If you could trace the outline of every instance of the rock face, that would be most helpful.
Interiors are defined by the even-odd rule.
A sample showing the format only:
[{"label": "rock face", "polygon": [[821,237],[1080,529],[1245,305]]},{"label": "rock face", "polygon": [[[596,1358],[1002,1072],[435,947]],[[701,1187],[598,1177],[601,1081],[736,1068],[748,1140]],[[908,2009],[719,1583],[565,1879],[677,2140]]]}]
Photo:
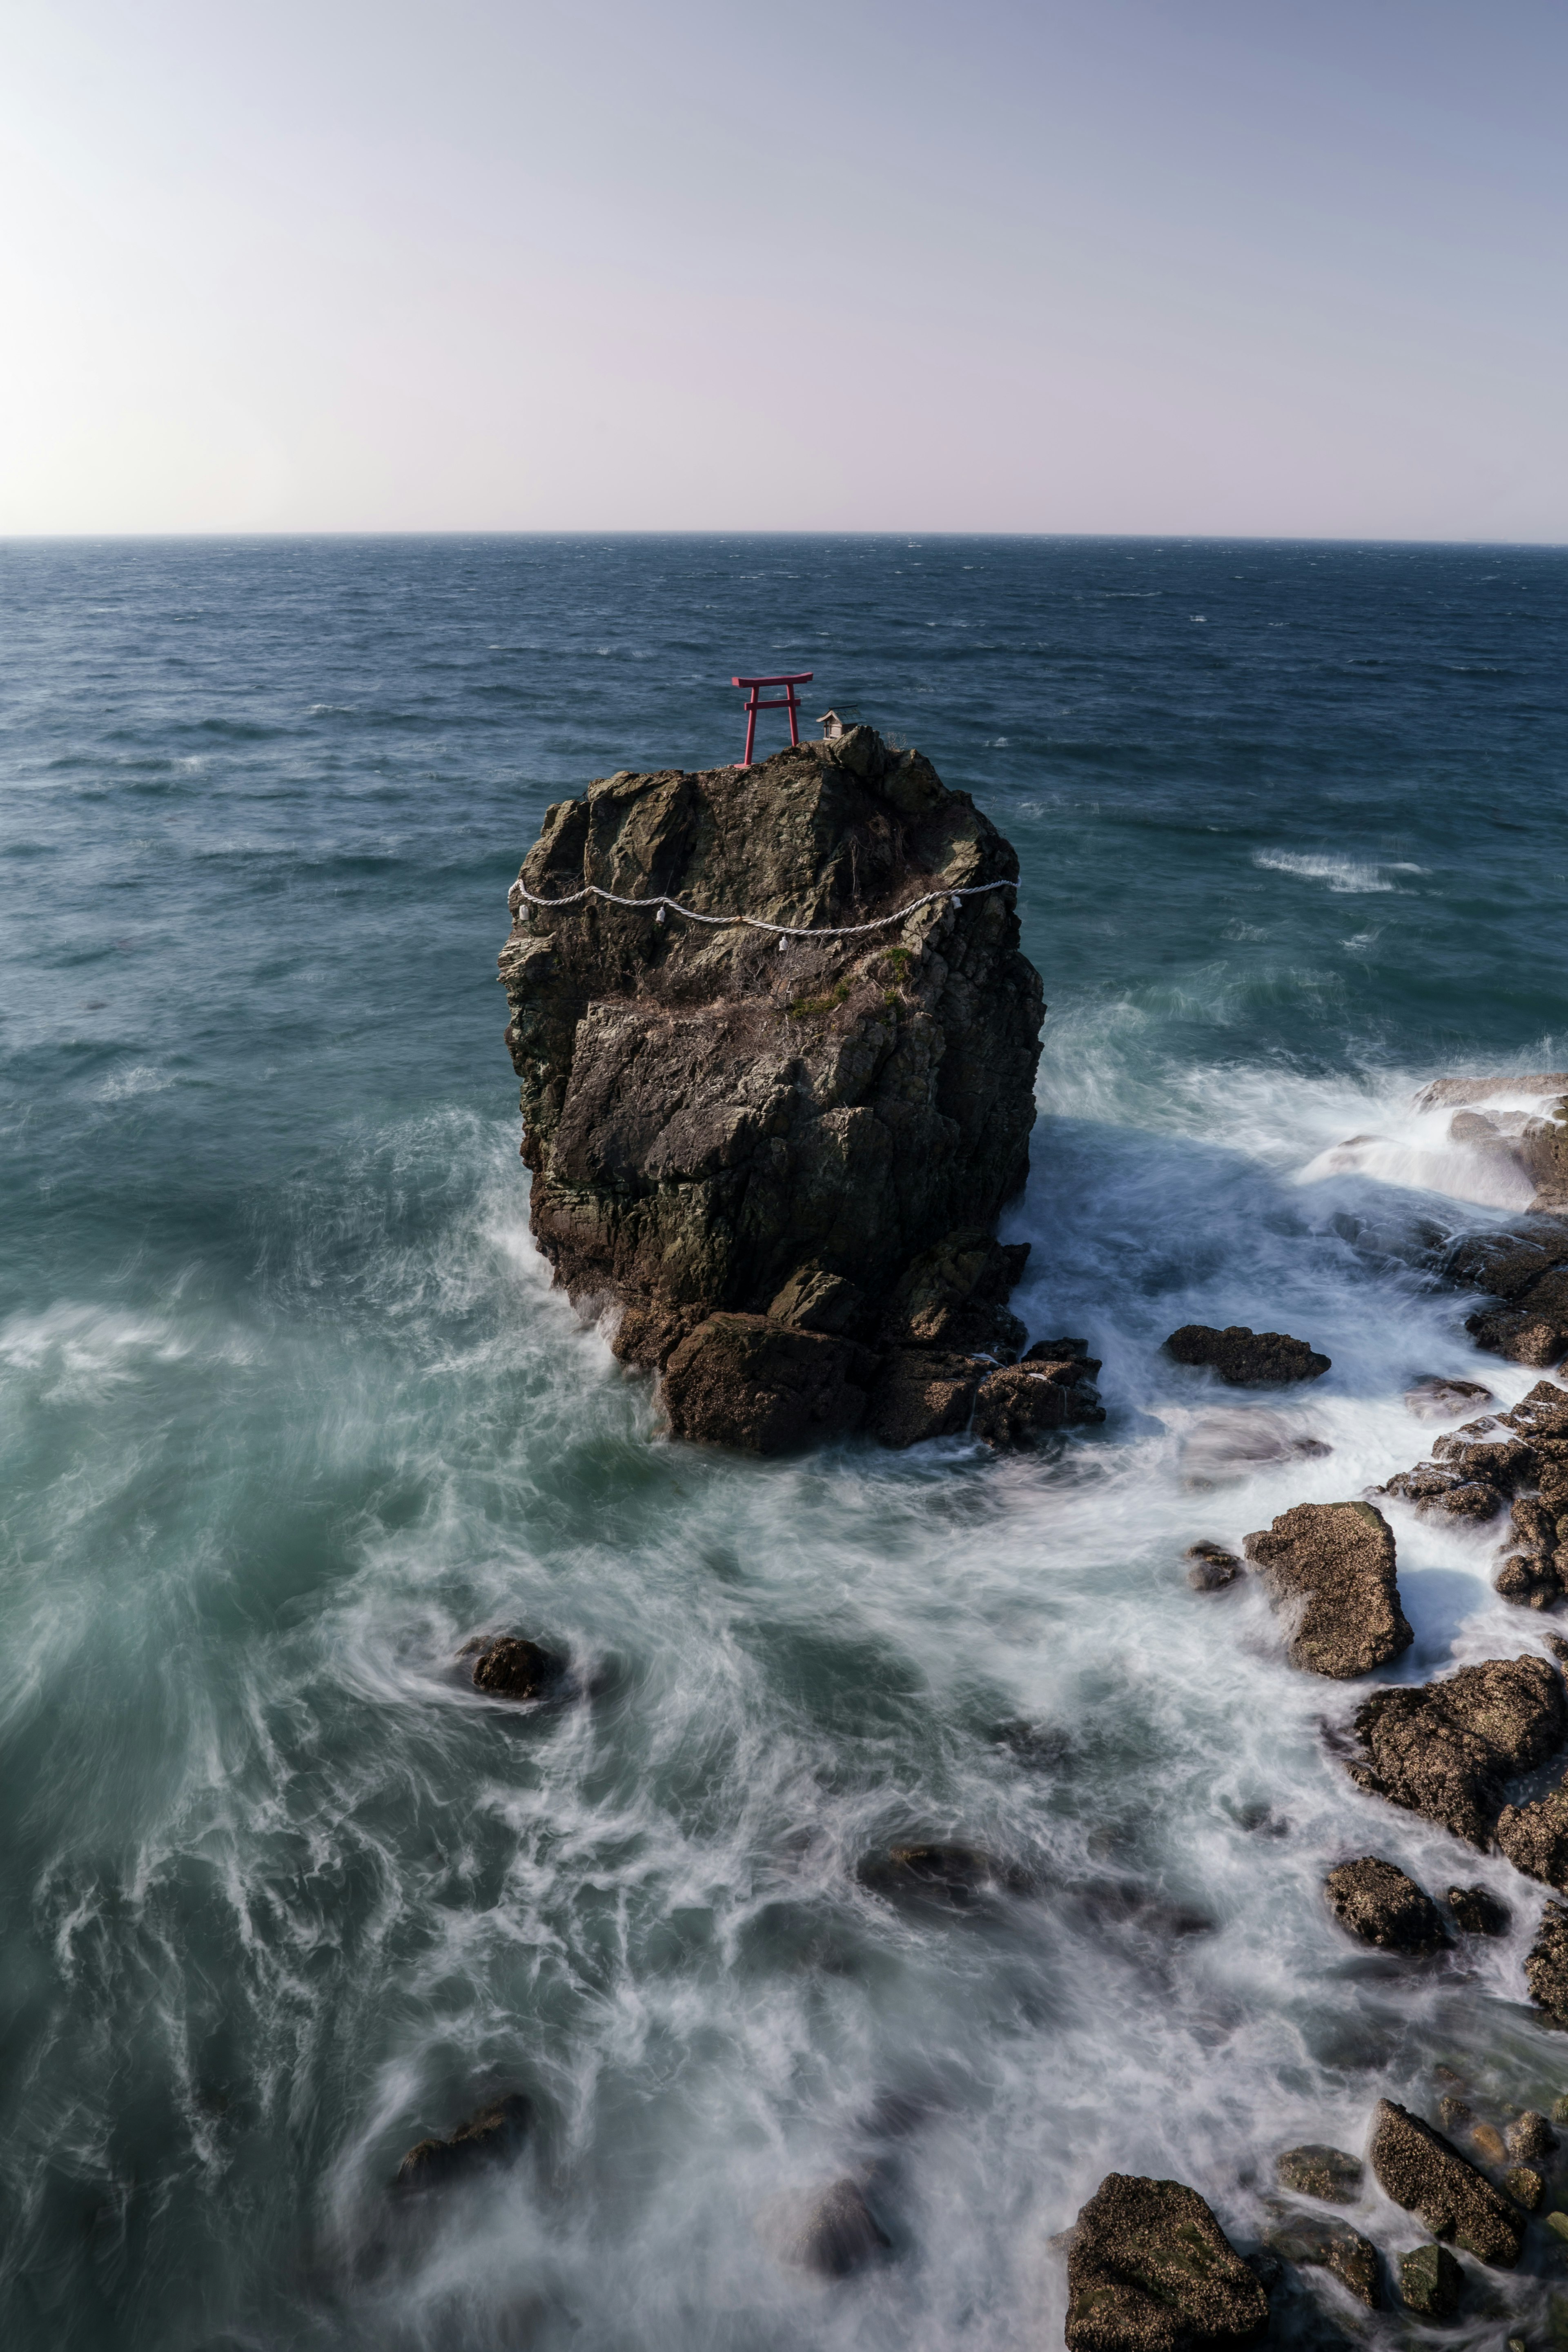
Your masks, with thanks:
[{"label": "rock face", "polygon": [[1342,1679],[1365,1674],[1400,1655],[1415,1637],[1398,1602],[1394,1537],[1380,1511],[1368,1504],[1357,1502],[1293,1507],[1276,1518],[1268,1529],[1247,1536],[1243,1548],[1279,1605],[1300,1605],[1301,1617],[1289,1646],[1292,1663],[1313,1672]]},{"label": "rock face", "polygon": [[1548,1905],[1536,1937],[1524,1966],[1527,1983],[1532,2000],[1546,2012],[1551,2024],[1568,2030],[1568,1910],[1558,1905]]},{"label": "rock face", "polygon": [[1447,2320],[1457,2312],[1464,2289],[1464,2273],[1453,2255],[1443,2245],[1433,2243],[1415,2248],[1400,2257],[1400,2294],[1405,2307],[1431,2319]]},{"label": "rock face", "polygon": [[[1019,1364],[993,1371],[981,1382],[974,1403],[973,1433],[996,1450],[1016,1450],[1066,1426],[1104,1421],[1092,1380],[1100,1368],[1099,1360],[1079,1354],[1051,1360],[1037,1346]],[[1054,1345],[1071,1348],[1082,1343],[1058,1342]]]},{"label": "rock face", "polygon": [[[1450,1140],[1483,1149],[1507,1162],[1536,1188],[1530,1205],[1532,1212],[1556,1214],[1568,1208],[1568,1076],[1559,1072],[1516,1077],[1500,1076],[1434,1081],[1415,1097],[1415,1108],[1467,1107],[1449,1127]],[[1526,1113],[1479,1113],[1472,1108],[1509,1095],[1535,1099],[1542,1107],[1542,1116]]]},{"label": "rock face", "polygon": [[1446,1948],[1448,1939],[1436,1905],[1418,1885],[1394,1865],[1380,1859],[1369,1857],[1339,1865],[1328,1874],[1324,1889],[1331,1908],[1341,1924],[1363,1942],[1381,1949],[1414,1956],[1432,1954]]},{"label": "rock face", "polygon": [[433,2137],[419,2142],[403,2158],[393,2185],[403,2191],[432,2189],[511,2161],[522,2147],[531,2117],[530,2102],[521,2094],[512,2094],[470,2116],[448,2138]]},{"label": "rock face", "polygon": [[1374,1496],[1398,1497],[1422,1512],[1436,1511],[1479,1526],[1510,1511],[1510,1531],[1495,1582],[1500,1596],[1512,1602],[1542,1609],[1554,1606],[1568,1588],[1568,1391],[1543,1381],[1513,1411],[1480,1417],[1436,1440],[1431,1459],[1369,1491]]},{"label": "rock face", "polygon": [[1068,2256],[1068,2352],[1215,2352],[1257,2341],[1268,2327],[1268,2298],[1258,2276],[1232,2248],[1203,2198],[1182,2183],[1111,2173],[1079,2213]]},{"label": "rock face", "polygon": [[1363,2186],[1364,2168],[1361,2159],[1326,2144],[1309,2144],[1283,2152],[1277,2159],[1276,2175],[1281,2188],[1338,2204],[1352,2204],[1359,2200]]},{"label": "rock face", "polygon": [[1560,1787],[1535,1801],[1521,1807],[1504,1806],[1497,1822],[1496,1837],[1499,1847],[1517,1869],[1563,1892],[1568,1892],[1568,1791]]},{"label": "rock face", "polygon": [[1381,2265],[1375,2246],[1344,2221],[1306,2213],[1292,2213],[1269,2231],[1268,2245],[1280,2257],[1296,2264],[1328,2269],[1367,2308],[1377,2309],[1381,2304]]},{"label": "rock face", "polygon": [[1518,2262],[1522,2242],[1522,2221],[1516,2209],[1436,2130],[1395,2103],[1381,2099],[1375,2111],[1369,2161],[1380,2184],[1395,2203],[1416,2213],[1436,2239],[1451,2241],[1486,2263],[1507,2269]]},{"label": "rock face", "polygon": [[[512,1013],[506,1037],[521,1083],[534,1239],[584,1311],[617,1310],[616,1350],[626,1360],[666,1370],[676,1430],[764,1450],[863,1424],[895,1444],[961,1426],[985,1372],[1016,1357],[1027,1334],[1005,1306],[1026,1251],[994,1243],[992,1220],[1026,1177],[1043,1003],[1039,977],[1021,952],[1011,890],[936,899],[882,929],[853,939],[828,930],[899,911],[926,893],[1012,882],[1016,853],[965,793],[949,791],[919,752],[893,752],[867,727],[794,748],[746,770],[616,775],[552,808],[511,896],[514,924],[500,962]],[[655,919],[662,894],[721,922]],[[591,884],[644,904],[563,903]],[[743,915],[805,930],[784,939],[731,919]]]},{"label": "rock face", "polygon": [[471,1676],[477,1689],[516,1701],[529,1701],[544,1696],[561,1680],[568,1661],[530,1639],[502,1635],[487,1643],[477,1655]]},{"label": "rock face", "polygon": [[1486,1851],[1503,1805],[1505,1780],[1540,1766],[1560,1748],[1568,1731],[1562,1676],[1545,1659],[1528,1656],[1485,1662],[1425,1685],[1378,1691],[1355,1714],[1354,1729],[1365,1754],[1346,1768],[1361,1788],[1441,1823],[1476,1848]]},{"label": "rock face", "polygon": [[1188,1562],[1186,1580],[1191,1589],[1200,1591],[1212,1591],[1225,1589],[1236,1580],[1242,1572],[1242,1562],[1225,1548],[1210,1540],[1200,1540],[1188,1548],[1184,1556]]},{"label": "rock face", "polygon": [[1508,1907],[1482,1885],[1451,1887],[1447,1891],[1447,1901],[1456,1924],[1461,1932],[1496,1937],[1508,1932],[1511,1916]]},{"label": "rock face", "polygon": [[1331,1368],[1331,1360],[1313,1350],[1306,1342],[1275,1332],[1256,1333],[1245,1326],[1219,1328],[1189,1324],[1173,1332],[1164,1344],[1168,1352],[1180,1364],[1212,1367],[1225,1383],[1240,1386],[1275,1386],[1320,1378]]}]

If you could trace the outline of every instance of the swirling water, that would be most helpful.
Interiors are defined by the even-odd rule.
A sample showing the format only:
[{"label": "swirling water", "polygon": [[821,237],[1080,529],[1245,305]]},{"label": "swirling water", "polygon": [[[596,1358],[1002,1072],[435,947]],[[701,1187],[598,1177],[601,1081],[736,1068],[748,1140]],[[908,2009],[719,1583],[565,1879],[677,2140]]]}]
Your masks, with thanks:
[{"label": "swirling water", "polygon": [[[1354,1791],[1321,1734],[1349,1694],[1291,1671],[1258,1592],[1193,1596],[1178,1555],[1198,1535],[1233,1540],[1291,1502],[1351,1495],[1426,1450],[1400,1395],[1413,1372],[1479,1372],[1511,1398],[1534,1378],[1473,1354],[1462,1296],[1433,1287],[1401,1244],[1415,1219],[1494,1216],[1411,1092],[1444,1070],[1564,1066],[1568,557],[1548,551],[1066,541],[486,540],[11,545],[3,550],[5,1251],[0,1268],[3,2312],[10,2346],[1031,2347],[1059,2341],[1065,2281],[1049,2242],[1108,2168],[1177,2175],[1255,2243],[1274,2150],[1303,2137],[1358,2146],[1381,2093],[1430,2108],[1440,2060],[1500,2102],[1568,2090],[1568,2053],[1524,2003],[1521,1967],[1541,1892]],[[1082,1332],[1105,1360],[1106,1427],[1047,1457],[995,1462],[957,1441],[895,1458],[859,1444],[760,1465],[663,1443],[650,1390],[573,1318],[531,1252],[495,966],[508,885],[547,804],[617,766],[707,765],[740,751],[733,668],[811,667],[816,695],[921,745],[1018,844],[1024,932],[1050,1001],[1031,1183],[1005,1226],[1035,1245],[1019,1306],[1033,1329]],[[1482,1876],[1514,1905],[1513,1933],[1415,1976],[1347,1948],[1320,1902],[1328,1863],[1376,1849],[1435,1886]],[[1542,1628],[1491,1594],[1485,1539],[1398,1517],[1402,1591],[1418,1639],[1402,1674],[1538,1645]],[[416,2226],[384,2195],[401,2151],[512,2087],[539,2116],[523,2162]],[[976,1842],[1031,1867],[1045,1892],[952,1914],[888,1908],[852,1875],[868,1848],[906,1832]],[[858,2172],[893,2243],[884,2264],[829,2290],[769,2257],[769,2200]],[[1189,1318],[1295,1330],[1333,1356],[1329,1379],[1287,1402],[1218,1395],[1156,1351]],[[584,1695],[525,1715],[481,1700],[453,1661],[473,1633],[510,1626],[569,1646]],[[1240,1463],[1237,1417],[1322,1442],[1326,1456]],[[1504,2292],[1531,2326],[1552,2285],[1539,2249]],[[1373,2195],[1361,2224],[1394,2250],[1420,2226]],[[1016,1718],[1045,1727],[1031,1759],[991,1736]],[[1204,1913],[1211,1931],[1173,1937],[1162,1905]],[[1324,2328],[1353,2333],[1352,2308],[1323,2284]],[[1142,1912],[1082,1891],[1136,1887]]]}]

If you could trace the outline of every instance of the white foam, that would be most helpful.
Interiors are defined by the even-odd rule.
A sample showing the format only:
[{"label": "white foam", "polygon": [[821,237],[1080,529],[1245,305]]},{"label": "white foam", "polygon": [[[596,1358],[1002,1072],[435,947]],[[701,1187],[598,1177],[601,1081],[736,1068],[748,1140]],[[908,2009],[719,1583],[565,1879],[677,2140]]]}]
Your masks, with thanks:
[{"label": "white foam", "polygon": [[1255,851],[1252,863],[1258,868],[1324,883],[1336,894],[1387,893],[1397,886],[1384,877],[1384,870],[1379,865],[1337,854],[1310,854],[1272,850]]}]

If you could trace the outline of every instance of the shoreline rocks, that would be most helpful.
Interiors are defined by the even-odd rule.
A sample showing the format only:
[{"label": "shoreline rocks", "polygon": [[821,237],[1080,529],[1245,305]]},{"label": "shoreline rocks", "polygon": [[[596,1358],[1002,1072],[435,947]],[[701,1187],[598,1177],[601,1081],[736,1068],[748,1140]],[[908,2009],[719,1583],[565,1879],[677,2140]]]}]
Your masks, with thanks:
[{"label": "shoreline rocks", "polygon": [[1190,1324],[1180,1328],[1164,1341],[1165,1351],[1179,1364],[1212,1368],[1222,1381],[1234,1386],[1279,1386],[1321,1378],[1331,1368],[1331,1360],[1312,1349],[1307,1343],[1279,1332],[1257,1333],[1241,1325],[1222,1328]]},{"label": "shoreline rocks", "polygon": [[1492,2267],[1512,2268],[1522,2249],[1523,2222],[1517,2210],[1437,2131],[1395,2102],[1378,2101],[1368,2158],[1379,2184],[1396,2204],[1415,2212],[1437,2241],[1449,2240]]},{"label": "shoreline rocks", "polygon": [[489,1695],[521,1703],[552,1695],[565,1675],[569,1661],[564,1657],[523,1636],[497,1636],[480,1645],[472,1668],[473,1686]]},{"label": "shoreline rocks", "polygon": [[1336,1920],[1360,1940],[1377,1948],[1410,1956],[1429,1956],[1447,1948],[1449,1938],[1435,1903],[1424,1890],[1395,1865],[1373,1856],[1338,1864],[1326,1877],[1324,1892]]},{"label": "shoreline rocks", "polygon": [[1504,1781],[1546,1762],[1568,1738],[1568,1714],[1562,1676],[1543,1657],[1528,1656],[1480,1663],[1427,1685],[1382,1689],[1363,1702],[1353,1719],[1353,1731],[1363,1748],[1362,1758],[1346,1762],[1351,1777],[1363,1790],[1437,1822],[1479,1850],[1486,1852],[1505,1801]]},{"label": "shoreline rocks", "polygon": [[1260,2279],[1228,2242],[1210,2208],[1198,2193],[1179,2182],[1110,2173],[1077,2217],[1068,2253],[1068,2352],[1194,2352],[1198,2346],[1218,2352],[1255,2343],[1268,2327],[1269,2298]]},{"label": "shoreline rocks", "polygon": [[1281,2188],[1329,2202],[1349,2205],[1359,2201],[1364,2185],[1364,2166],[1361,2158],[1325,2144],[1307,2144],[1283,2152],[1276,2158],[1276,2177]]},{"label": "shoreline rocks", "polygon": [[1340,1679],[1366,1674],[1401,1655],[1415,1638],[1397,1598],[1394,1538],[1383,1515],[1368,1503],[1297,1506],[1276,1517],[1268,1529],[1247,1535],[1243,1549],[1279,1607],[1300,1608],[1300,1618],[1288,1647],[1291,1662],[1306,1670]]}]

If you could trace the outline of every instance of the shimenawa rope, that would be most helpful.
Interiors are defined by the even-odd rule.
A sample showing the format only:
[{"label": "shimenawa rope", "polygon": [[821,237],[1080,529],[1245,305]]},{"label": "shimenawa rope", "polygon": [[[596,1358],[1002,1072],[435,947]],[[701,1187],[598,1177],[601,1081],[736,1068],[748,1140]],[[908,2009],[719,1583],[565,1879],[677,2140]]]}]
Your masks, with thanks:
[{"label": "shimenawa rope", "polygon": [[658,908],[657,920],[664,922],[666,908],[689,921],[717,927],[742,925],[784,937],[819,939],[860,935],[903,922],[923,906],[948,898],[956,906],[963,898],[1018,886],[1009,879],[973,886],[950,886],[928,892],[890,915],[856,925],[833,927],[787,926],[746,914],[711,915],[690,908],[665,894],[647,898],[624,898],[591,883],[576,893],[551,900],[531,892],[519,879],[508,892],[508,907],[515,913],[517,900],[547,909],[572,907],[593,896],[617,906],[637,909]]}]

